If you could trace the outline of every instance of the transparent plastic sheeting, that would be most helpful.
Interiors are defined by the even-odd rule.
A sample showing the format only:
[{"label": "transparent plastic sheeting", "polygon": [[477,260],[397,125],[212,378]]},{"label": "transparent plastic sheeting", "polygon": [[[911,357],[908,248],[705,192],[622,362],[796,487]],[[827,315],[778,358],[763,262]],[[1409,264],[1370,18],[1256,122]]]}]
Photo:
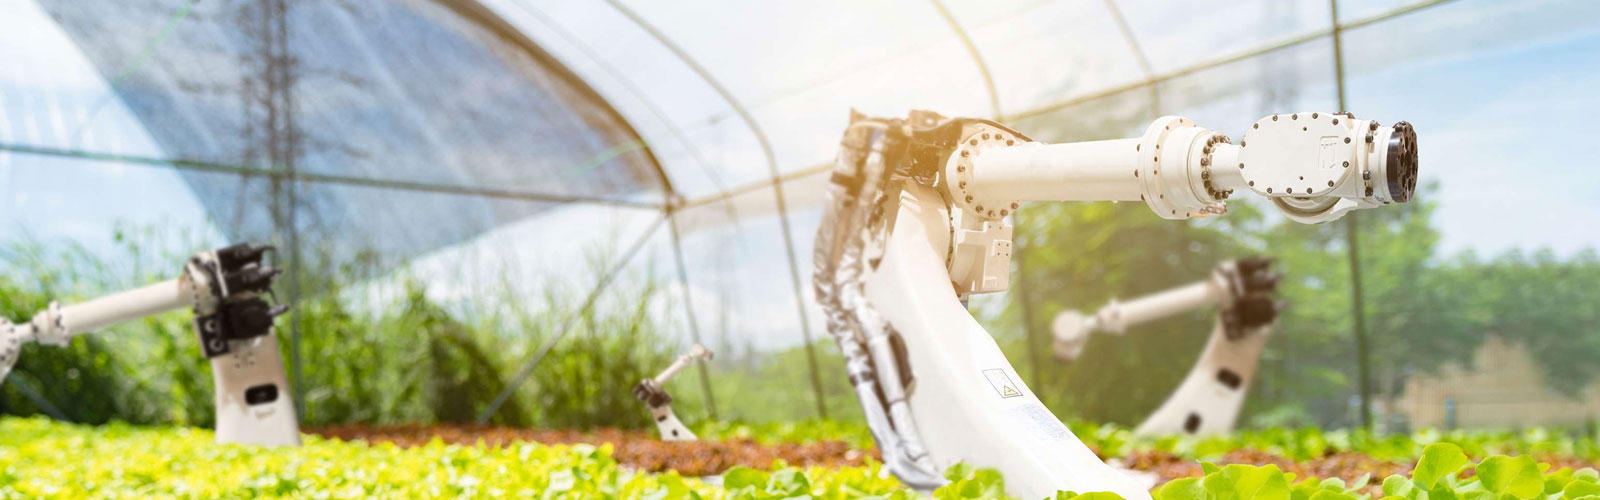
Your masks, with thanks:
[{"label": "transparent plastic sheeting", "polygon": [[[768,353],[822,337],[820,316],[810,297],[808,257],[829,164],[851,108],[882,117],[928,108],[952,116],[995,117],[1041,141],[1095,140],[1136,135],[1156,115],[1181,114],[1237,138],[1256,118],[1280,110],[1337,110],[1342,82],[1347,106],[1364,118],[1412,121],[1424,137],[1423,182],[1443,185],[1435,218],[1445,251],[1549,247],[1563,254],[1600,243],[1600,226],[1533,224],[1554,214],[1591,219],[1600,209],[1587,187],[1600,185],[1600,173],[1579,149],[1587,119],[1600,113],[1592,88],[1600,73],[1600,3],[1578,0],[1337,0],[1345,81],[1336,72],[1332,5],[1326,0],[1252,0],[1228,3],[1139,0],[821,2],[466,0],[362,0],[341,3],[291,2],[289,46],[299,59],[294,89],[304,171],[681,205],[675,212],[688,286],[679,283],[668,227],[647,230],[661,214],[650,207],[626,208],[301,183],[302,228],[323,240],[373,243],[412,259],[437,293],[453,298],[479,286],[470,279],[566,280],[578,294],[594,275],[574,270],[591,246],[621,248],[650,233],[643,256],[627,265],[672,286],[669,302],[694,315],[704,340]],[[240,97],[240,81],[251,81],[253,31],[232,28],[244,2],[9,0],[0,29],[0,141],[159,158],[199,159],[268,168],[241,127],[261,121],[261,107]],[[44,227],[63,235],[88,235],[117,218],[155,219],[149,213],[191,214],[195,205],[229,238],[268,233],[266,212],[238,213],[262,181],[128,166],[126,174],[162,199],[110,208],[37,209],[35,192],[53,192],[59,201],[109,193],[114,162],[73,162],[62,171],[96,178],[73,184],[53,176],[54,160],[23,153],[0,153],[5,203],[7,228]],[[672,332],[687,336],[686,314],[666,314]]]},{"label": "transparent plastic sheeting", "polygon": [[[28,64],[7,64],[6,114],[16,120],[11,102],[45,104],[22,111],[43,132],[8,134],[7,145],[198,162],[262,171],[293,168],[297,173],[420,184],[458,190],[490,189],[631,201],[648,206],[666,199],[660,177],[645,145],[608,105],[549,56],[457,8],[426,0],[287,3],[283,33],[264,21],[270,2],[243,1],[203,2],[160,0],[104,2],[14,0],[6,8],[28,18],[7,20],[31,32],[7,35],[9,48]],[[449,198],[445,205],[402,204],[361,190],[342,197],[311,185],[296,195],[298,212],[316,217],[323,238],[367,231],[394,236],[379,241],[384,253],[406,258],[460,242],[484,230],[537,214],[549,206],[493,197]],[[268,180],[208,184],[188,170],[181,175],[212,214],[236,209],[241,187],[253,192]],[[220,223],[231,239],[254,239],[272,233],[272,216],[263,211]],[[274,47],[287,47],[289,92],[275,95]],[[86,59],[102,79],[83,79]],[[52,85],[58,65],[72,81]],[[49,50],[29,51],[44,40]],[[127,126],[130,114],[143,128]]]}]

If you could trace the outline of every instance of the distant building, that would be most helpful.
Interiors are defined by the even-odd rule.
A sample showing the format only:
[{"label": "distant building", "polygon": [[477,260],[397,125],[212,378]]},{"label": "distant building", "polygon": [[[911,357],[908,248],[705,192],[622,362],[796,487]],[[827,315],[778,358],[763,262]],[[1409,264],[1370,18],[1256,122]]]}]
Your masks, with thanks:
[{"label": "distant building", "polygon": [[1409,377],[1402,392],[1393,402],[1396,412],[1405,416],[1411,428],[1511,428],[1533,426],[1577,426],[1600,420],[1600,382],[1593,383],[1575,397],[1560,394],[1547,387],[1534,360],[1522,346],[1507,343],[1492,335],[1477,352],[1473,366],[1450,365],[1433,374],[1420,374]]}]

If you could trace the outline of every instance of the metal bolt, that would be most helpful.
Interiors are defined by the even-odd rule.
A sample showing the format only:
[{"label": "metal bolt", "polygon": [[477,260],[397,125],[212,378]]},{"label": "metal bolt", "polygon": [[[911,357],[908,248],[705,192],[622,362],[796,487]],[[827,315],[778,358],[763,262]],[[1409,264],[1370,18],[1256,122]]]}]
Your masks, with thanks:
[{"label": "metal bolt", "polygon": [[1259,123],[1255,124],[1253,124],[1253,128],[1255,129],[1259,129]]},{"label": "metal bolt", "polygon": [[965,188],[967,184],[967,181],[960,181],[959,183],[959,187],[961,188]]},{"label": "metal bolt", "polygon": [[1278,115],[1273,115],[1272,118],[1273,121],[1278,121]]},{"label": "metal bolt", "polygon": [[969,151],[965,150],[963,150],[960,152],[960,156],[965,157],[969,156]]},{"label": "metal bolt", "polygon": [[1327,183],[1329,187],[1333,187],[1335,183],[1331,180]]},{"label": "metal bolt", "polygon": [[1203,157],[1200,161],[1201,166],[1205,166],[1209,165],[1209,158]]},{"label": "metal bolt", "polygon": [[1249,181],[1248,185],[1253,187],[1254,186],[1254,182],[1253,181]]},{"label": "metal bolt", "polygon": [[1292,120],[1297,120],[1297,114],[1292,114],[1291,117]]},{"label": "metal bolt", "polygon": [[[1372,144],[1374,141],[1374,135],[1370,133],[1368,134],[1367,134],[1365,139],[1367,144]],[[1350,140],[1346,139],[1346,143]]]},{"label": "metal bolt", "polygon": [[965,167],[960,165],[958,165],[958,172],[963,172],[965,171]]},{"label": "metal bolt", "polygon": [[1014,145],[1014,141],[1012,140],[1007,140],[1006,143],[1008,146],[1013,145]]},{"label": "metal bolt", "polygon": [[977,211],[981,213],[985,211],[984,210],[983,206],[979,205],[975,207]]},{"label": "metal bolt", "polygon": [[1135,177],[1139,177],[1139,173],[1138,170],[1135,170],[1133,173]]},{"label": "metal bolt", "polygon": [[1344,161],[1343,164],[1343,168],[1348,168],[1349,166],[1349,161]]},{"label": "metal bolt", "polygon": [[1335,118],[1333,119],[1332,120],[1332,124],[1336,125],[1339,123],[1339,119]]},{"label": "metal bolt", "polygon": [[966,195],[968,196],[965,196],[965,201],[970,203],[974,198],[974,197],[970,195]]},{"label": "metal bolt", "polygon": [[1351,142],[1351,139],[1347,137],[1345,138],[1344,139],[1344,143],[1348,144],[1349,143]]},{"label": "metal bolt", "polygon": [[1000,214],[1001,216],[1005,216],[1009,214],[1009,211],[1004,209],[1003,208],[1000,212]]},{"label": "metal bolt", "polygon": [[977,140],[975,139],[970,139],[969,141],[969,145],[977,146]]},{"label": "metal bolt", "polygon": [[1245,168],[1245,164],[1241,162],[1239,165],[1240,170]]},{"label": "metal bolt", "polygon": [[1273,189],[1270,187],[1268,187],[1266,191],[1268,192],[1266,193],[1272,193]]},{"label": "metal bolt", "polygon": [[1370,170],[1368,171],[1363,171],[1363,179],[1366,180],[1370,180],[1371,178],[1371,174]]},{"label": "metal bolt", "polygon": [[1312,119],[1314,119],[1318,117],[1318,113],[1316,113],[1314,112],[1311,116]]},{"label": "metal bolt", "polygon": [[1011,203],[1011,209],[1015,210],[1015,209],[1019,208],[1019,203],[1015,202]]},{"label": "metal bolt", "polygon": [[986,133],[985,133],[983,134],[982,135],[982,139],[986,140],[990,139],[990,134]]},{"label": "metal bolt", "polygon": [[993,217],[995,216],[995,212],[991,210],[992,211],[988,211],[987,213],[989,217]]}]

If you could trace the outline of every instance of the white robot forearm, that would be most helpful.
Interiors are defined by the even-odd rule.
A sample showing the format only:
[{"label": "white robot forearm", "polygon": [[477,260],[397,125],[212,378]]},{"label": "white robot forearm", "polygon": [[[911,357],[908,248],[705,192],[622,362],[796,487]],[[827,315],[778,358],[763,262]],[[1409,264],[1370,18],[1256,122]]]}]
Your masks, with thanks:
[{"label": "white robot forearm", "polygon": [[1181,117],[1164,117],[1149,125],[1143,137],[1079,143],[1050,144],[1022,141],[1015,133],[993,126],[960,144],[945,175],[955,180],[956,204],[992,218],[1021,201],[1145,201],[1162,218],[1179,219],[1226,212],[1225,201],[1235,190],[1245,190],[1270,198],[1285,215],[1303,224],[1335,220],[1350,210],[1410,200],[1417,180],[1416,132],[1405,121],[1389,126],[1343,114],[1313,112],[1269,116],[1254,123],[1237,146],[1230,139]]}]

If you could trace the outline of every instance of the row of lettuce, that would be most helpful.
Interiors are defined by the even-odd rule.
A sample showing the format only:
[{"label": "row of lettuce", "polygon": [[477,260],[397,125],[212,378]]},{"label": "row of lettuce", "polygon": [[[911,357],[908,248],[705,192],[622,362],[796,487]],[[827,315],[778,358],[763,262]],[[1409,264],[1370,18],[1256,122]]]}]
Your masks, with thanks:
[{"label": "row of lettuce", "polygon": [[[1536,428],[1513,430],[1442,430],[1428,429],[1402,434],[1380,434],[1358,429],[1325,430],[1317,428],[1288,429],[1278,428],[1243,430],[1231,434],[1198,436],[1137,436],[1127,427],[1078,421],[1069,423],[1073,432],[1088,445],[1106,457],[1123,457],[1138,451],[1162,451],[1193,460],[1214,460],[1234,450],[1247,449],[1258,450],[1301,462],[1331,452],[1356,452],[1387,461],[1408,462],[1417,460],[1428,445],[1439,443],[1453,443],[1470,456],[1481,457],[1495,454],[1568,457],[1591,462],[1600,461],[1600,442],[1589,430]],[[697,428],[698,435],[716,439],[751,439],[767,443],[792,442],[843,441],[862,449],[873,444],[870,431],[861,423],[829,420],[754,424],[707,422]]]},{"label": "row of lettuce", "polygon": [[[923,496],[884,476],[879,465],[831,469],[786,467],[777,463],[771,472],[738,467],[725,472],[719,484],[676,475],[638,473],[619,466],[607,445],[548,446],[530,443],[504,447],[446,445],[440,442],[413,448],[309,438],[304,447],[275,449],[214,445],[210,432],[189,428],[147,428],[115,424],[96,427],[17,418],[0,420],[0,498],[537,498],[694,499],[909,499]],[[1338,479],[1298,478],[1273,466],[1203,464],[1204,477],[1172,480],[1151,493],[1159,500],[1600,500],[1600,475],[1593,469],[1551,469],[1530,456],[1489,455],[1474,463],[1461,446],[1441,441],[1424,447],[1410,476],[1368,477],[1348,482]],[[951,483],[931,494],[936,499],[1005,498],[1004,478],[994,471],[959,464],[945,472]],[[1122,497],[1104,492],[1058,492],[1056,500],[1114,500]]]}]

